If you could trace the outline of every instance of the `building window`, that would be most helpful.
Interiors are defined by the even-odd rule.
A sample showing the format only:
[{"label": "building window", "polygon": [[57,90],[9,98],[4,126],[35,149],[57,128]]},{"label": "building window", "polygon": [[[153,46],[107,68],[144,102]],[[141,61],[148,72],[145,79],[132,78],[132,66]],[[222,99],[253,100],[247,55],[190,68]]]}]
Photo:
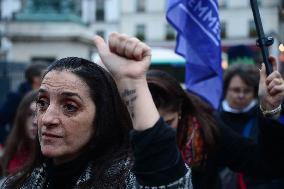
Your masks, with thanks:
[{"label": "building window", "polygon": [[0,0],[0,22],[2,19],[2,1]]},{"label": "building window", "polygon": [[175,40],[175,31],[171,26],[167,24],[166,27],[166,34],[165,39],[169,41]]},{"label": "building window", "polygon": [[42,62],[51,63],[55,61],[56,59],[56,57],[44,57],[34,56],[36,57],[31,57],[31,62]]},{"label": "building window", "polygon": [[96,13],[95,17],[96,15],[96,21],[104,21],[105,17],[105,6],[104,2],[105,4],[104,0],[96,0],[96,10],[95,15]]},{"label": "building window", "polygon": [[145,12],[146,2],[146,0],[137,0],[136,3],[136,8],[137,12]]},{"label": "building window", "polygon": [[226,29],[227,25],[226,22],[222,21],[221,22],[221,38],[224,39],[227,37]]},{"label": "building window", "polygon": [[257,33],[255,25],[254,20],[250,20],[249,23],[249,37],[257,37]]},{"label": "building window", "polygon": [[99,31],[96,31],[96,35],[101,36],[99,37],[105,38],[105,31],[101,30],[97,30]]},{"label": "building window", "polygon": [[226,8],[227,6],[227,0],[219,0],[219,7],[222,8]]},{"label": "building window", "polygon": [[1,55],[2,42],[2,33],[0,29],[0,53]]},{"label": "building window", "polygon": [[142,41],[146,40],[145,39],[145,25],[144,24],[140,24],[136,26],[136,37]]},{"label": "building window", "polygon": [[76,15],[80,16],[81,18],[82,14],[82,4],[81,0],[75,0],[73,3],[74,8]]},{"label": "building window", "polygon": [[283,21],[284,19],[284,0],[281,0],[281,10],[279,12],[280,16],[280,20]]}]

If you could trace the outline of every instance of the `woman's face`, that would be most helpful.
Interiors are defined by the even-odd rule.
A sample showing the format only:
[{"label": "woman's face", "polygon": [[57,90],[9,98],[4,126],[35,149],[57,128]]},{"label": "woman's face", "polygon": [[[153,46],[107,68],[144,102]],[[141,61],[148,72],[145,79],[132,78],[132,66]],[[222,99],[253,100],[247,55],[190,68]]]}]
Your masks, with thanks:
[{"label": "woman's face", "polygon": [[249,104],[254,98],[254,92],[253,87],[248,86],[241,78],[240,76],[236,75],[231,80],[227,90],[226,96],[226,100],[227,100],[230,107],[236,109],[240,110],[244,108],[249,105]]},{"label": "woman's face", "polygon": [[37,130],[37,125],[35,117],[36,107],[36,102],[32,102],[30,105],[30,113],[28,115],[26,122],[26,129],[28,137],[33,140],[34,139],[36,138]]},{"label": "woman's face", "polygon": [[178,125],[179,117],[179,113],[178,111],[174,112],[170,112],[166,110],[159,108],[161,109],[158,109],[160,116],[164,118],[162,119],[166,120],[164,121],[169,124],[172,128],[177,129]]},{"label": "woman's face", "polygon": [[96,107],[90,95],[90,90],[86,83],[73,73],[65,71],[52,71],[47,73],[43,79],[39,92],[37,103],[38,133],[42,154],[53,159],[55,164],[59,164],[76,158],[84,149],[92,137],[94,132],[93,124],[94,122]]}]

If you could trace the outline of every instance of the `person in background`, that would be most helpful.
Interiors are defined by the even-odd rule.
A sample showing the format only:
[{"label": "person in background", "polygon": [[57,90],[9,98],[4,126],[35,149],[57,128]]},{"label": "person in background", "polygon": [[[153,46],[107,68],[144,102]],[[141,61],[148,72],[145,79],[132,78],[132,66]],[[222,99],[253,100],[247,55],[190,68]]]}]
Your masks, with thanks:
[{"label": "person in background", "polygon": [[30,161],[35,150],[35,140],[37,132],[36,119],[35,121],[36,101],[37,91],[29,91],[24,97],[19,105],[16,115],[14,124],[13,128],[11,132],[8,136],[4,146],[4,151],[3,155],[0,159],[0,168],[2,176],[7,176],[10,174],[14,174],[21,170],[24,166],[26,164]]},{"label": "person in background", "polygon": [[18,90],[15,92],[10,92],[8,93],[6,98],[2,105],[0,107],[0,144],[3,144],[10,132],[12,128],[14,121],[15,116],[18,106],[20,102],[27,92],[31,91],[30,90],[39,88],[41,82],[41,78],[43,71],[48,67],[47,63],[41,62],[36,62],[38,63],[33,63],[29,65],[25,71],[25,81],[19,85]]},{"label": "person in background", "polygon": [[146,73],[151,61],[151,50],[147,45],[136,38],[131,38],[122,34],[112,33],[109,38],[108,44],[100,37],[95,37],[95,42],[103,62],[110,73],[100,66],[82,58],[74,57],[63,58],[53,63],[44,74],[37,99],[38,144],[36,143],[36,157],[32,163],[23,171],[6,179],[0,188],[20,188],[24,189],[37,188],[71,188],[130,189],[143,188],[154,189],[158,188],[179,189],[192,189],[190,171],[184,163],[177,147],[175,133],[160,117],[152,98],[146,80]]},{"label": "person in background", "polygon": [[[222,121],[236,132],[244,137],[249,138],[257,142],[258,138],[258,132],[257,117],[258,109],[259,105],[257,99],[258,93],[259,69],[254,65],[252,63],[251,65],[238,63],[233,65],[225,72],[224,77],[224,99],[222,102],[221,107],[219,111],[219,115]],[[283,180],[255,179],[256,178],[246,177],[240,173],[229,173],[226,168],[221,171],[221,175],[226,175],[226,177],[224,178],[228,178],[228,174],[234,174],[236,179],[236,185],[241,186],[248,189],[280,189],[284,187],[284,183]],[[226,183],[226,179],[222,179]],[[229,187],[223,187],[228,189]],[[231,181],[230,185],[233,183]]]},{"label": "person in background", "polygon": [[244,137],[248,137],[256,141],[257,139],[257,130],[258,128],[256,122],[258,106],[258,100],[257,102],[258,94],[259,70],[255,65],[251,64],[243,64],[239,63],[233,65],[226,70],[224,74],[224,83],[223,87],[224,95],[224,99],[222,102],[220,110],[220,116],[223,122],[229,126],[235,131]]},{"label": "person in background", "polygon": [[[221,185],[218,174],[219,168],[223,166],[227,166],[234,171],[241,171],[249,175],[260,178],[283,177],[283,154],[278,149],[282,149],[284,128],[283,125],[272,119],[264,117],[261,113],[258,118],[260,127],[262,131],[260,134],[260,143],[256,144],[251,140],[243,137],[235,132],[223,123],[217,116],[209,105],[190,92],[185,92],[177,81],[171,76],[165,72],[154,70],[150,70],[147,74],[147,81],[150,91],[160,114],[165,120],[170,125],[177,130],[177,142],[184,160],[192,168],[192,181],[194,189],[220,189]],[[284,94],[284,84],[279,72],[275,71],[267,79],[265,75],[265,68],[261,68],[262,77],[260,80],[260,100],[267,110],[269,108],[273,109],[281,104]],[[280,113],[278,110],[275,115]]]}]

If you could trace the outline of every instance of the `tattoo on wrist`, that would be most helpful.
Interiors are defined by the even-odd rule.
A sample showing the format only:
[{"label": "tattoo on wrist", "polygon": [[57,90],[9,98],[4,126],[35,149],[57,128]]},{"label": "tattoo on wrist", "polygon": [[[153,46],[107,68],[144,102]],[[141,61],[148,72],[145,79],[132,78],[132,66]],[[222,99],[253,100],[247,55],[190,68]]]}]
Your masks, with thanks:
[{"label": "tattoo on wrist", "polygon": [[134,109],[134,102],[136,101],[137,97],[136,93],[136,89],[125,89],[121,94],[121,96],[125,102],[126,105],[130,114],[130,115],[133,119],[135,118]]}]

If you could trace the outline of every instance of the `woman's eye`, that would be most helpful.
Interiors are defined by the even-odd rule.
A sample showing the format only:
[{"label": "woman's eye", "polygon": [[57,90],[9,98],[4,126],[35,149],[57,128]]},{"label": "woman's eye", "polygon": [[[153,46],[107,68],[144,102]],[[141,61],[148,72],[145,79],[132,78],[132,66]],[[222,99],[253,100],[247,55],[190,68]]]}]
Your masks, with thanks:
[{"label": "woman's eye", "polygon": [[77,111],[79,109],[74,105],[70,104],[66,104],[65,106],[64,104],[64,109],[68,112],[72,113]]},{"label": "woman's eye", "polygon": [[46,110],[48,106],[49,105],[47,101],[40,99],[38,101],[37,99],[36,105],[39,110]]},{"label": "woman's eye", "polygon": [[173,119],[169,120],[164,121],[169,125],[171,125],[173,123]]}]

